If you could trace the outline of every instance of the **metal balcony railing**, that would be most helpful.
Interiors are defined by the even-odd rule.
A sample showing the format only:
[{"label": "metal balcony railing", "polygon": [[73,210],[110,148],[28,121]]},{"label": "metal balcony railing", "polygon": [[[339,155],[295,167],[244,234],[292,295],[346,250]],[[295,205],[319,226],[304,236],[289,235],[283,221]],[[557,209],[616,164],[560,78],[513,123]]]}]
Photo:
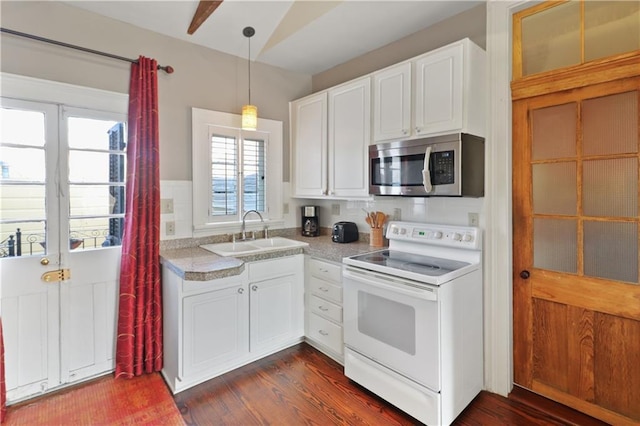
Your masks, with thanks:
[{"label": "metal balcony railing", "polygon": [[[15,233],[10,235],[2,241],[0,241],[0,258],[5,257],[30,256],[46,253],[46,233],[35,233],[23,234],[18,227]],[[109,234],[109,229],[96,229],[95,230],[73,231],[70,233],[69,244],[69,250],[82,249],[86,249],[115,246],[121,245],[121,237]]]}]

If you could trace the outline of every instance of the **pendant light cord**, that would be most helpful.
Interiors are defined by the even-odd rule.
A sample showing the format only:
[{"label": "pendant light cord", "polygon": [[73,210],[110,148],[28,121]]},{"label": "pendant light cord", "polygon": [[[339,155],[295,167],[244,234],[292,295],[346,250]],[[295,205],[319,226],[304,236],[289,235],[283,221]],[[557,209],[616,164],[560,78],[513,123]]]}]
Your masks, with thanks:
[{"label": "pendant light cord", "polygon": [[251,68],[250,64],[251,60],[251,39],[249,36],[248,41],[248,91],[248,102],[250,106],[251,104]]},{"label": "pendant light cord", "polygon": [[251,38],[255,33],[255,29],[250,26],[243,28],[243,35],[248,38],[248,96],[249,94],[248,104],[251,105],[251,68],[250,64],[251,60]]}]

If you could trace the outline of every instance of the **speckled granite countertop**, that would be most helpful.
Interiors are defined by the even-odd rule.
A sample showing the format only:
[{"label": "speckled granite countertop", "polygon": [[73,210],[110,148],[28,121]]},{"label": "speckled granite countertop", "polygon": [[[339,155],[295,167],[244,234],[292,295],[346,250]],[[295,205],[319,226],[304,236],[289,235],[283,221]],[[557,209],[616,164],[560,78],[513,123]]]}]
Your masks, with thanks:
[{"label": "speckled granite countertop", "polygon": [[[315,237],[304,237],[296,230],[282,230],[276,235],[287,238],[308,243],[308,247],[300,248],[293,248],[235,257],[226,257],[217,255],[198,246],[200,245],[226,241],[227,236],[212,237],[205,239],[190,239],[161,242],[161,263],[182,278],[189,281],[206,281],[240,274],[244,269],[245,262],[260,260],[304,253],[319,259],[340,263],[343,257],[347,257],[380,249],[369,246],[368,234],[360,234],[360,240],[355,242],[342,244],[332,242],[331,237],[325,230],[321,236]],[[276,236],[273,231],[270,236]]]},{"label": "speckled granite countertop", "polygon": [[382,249],[369,246],[368,239],[347,243],[334,243],[331,239],[331,235],[323,235],[315,237],[306,237],[298,235],[296,236],[287,236],[287,238],[306,242],[310,245],[304,249],[305,254],[324,260],[342,263],[342,258],[373,251]]}]

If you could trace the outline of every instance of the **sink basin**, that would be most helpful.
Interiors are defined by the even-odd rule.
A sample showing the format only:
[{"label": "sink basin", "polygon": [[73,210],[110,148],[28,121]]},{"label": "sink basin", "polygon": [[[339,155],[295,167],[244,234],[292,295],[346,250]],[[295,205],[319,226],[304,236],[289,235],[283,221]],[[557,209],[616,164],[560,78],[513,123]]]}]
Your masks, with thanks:
[{"label": "sink basin", "polygon": [[203,245],[199,246],[205,249],[221,256],[235,256],[251,254],[257,254],[263,252],[307,246],[308,243],[288,239],[280,237],[273,237],[273,238],[236,242],[231,242]]},{"label": "sink basin", "polygon": [[307,246],[309,243],[302,242],[281,237],[274,237],[272,238],[262,239],[258,239],[250,242],[251,244],[261,248],[287,248]]},{"label": "sink basin", "polygon": [[201,247],[214,253],[222,256],[226,256],[235,254],[237,255],[255,251],[257,247],[247,242],[229,242],[225,243],[221,243],[202,245]]}]

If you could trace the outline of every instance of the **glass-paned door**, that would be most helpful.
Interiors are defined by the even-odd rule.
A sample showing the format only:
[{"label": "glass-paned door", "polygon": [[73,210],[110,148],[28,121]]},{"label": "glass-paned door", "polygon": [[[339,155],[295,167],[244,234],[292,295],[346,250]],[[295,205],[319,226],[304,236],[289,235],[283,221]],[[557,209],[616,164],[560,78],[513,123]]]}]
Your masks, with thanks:
[{"label": "glass-paned door", "polygon": [[516,383],[613,424],[634,424],[640,421],[640,322],[640,270],[639,266],[640,216],[638,204],[639,182],[639,133],[640,78],[629,79],[519,100],[513,103],[514,119],[514,361]]},{"label": "glass-paned door", "polygon": [[116,294],[119,271],[120,243],[124,218],[125,122],[124,115],[42,103],[2,98],[1,115],[0,163],[2,170],[0,182],[0,261],[2,314],[5,342],[6,381],[8,401],[15,401],[112,369],[115,337]]}]

